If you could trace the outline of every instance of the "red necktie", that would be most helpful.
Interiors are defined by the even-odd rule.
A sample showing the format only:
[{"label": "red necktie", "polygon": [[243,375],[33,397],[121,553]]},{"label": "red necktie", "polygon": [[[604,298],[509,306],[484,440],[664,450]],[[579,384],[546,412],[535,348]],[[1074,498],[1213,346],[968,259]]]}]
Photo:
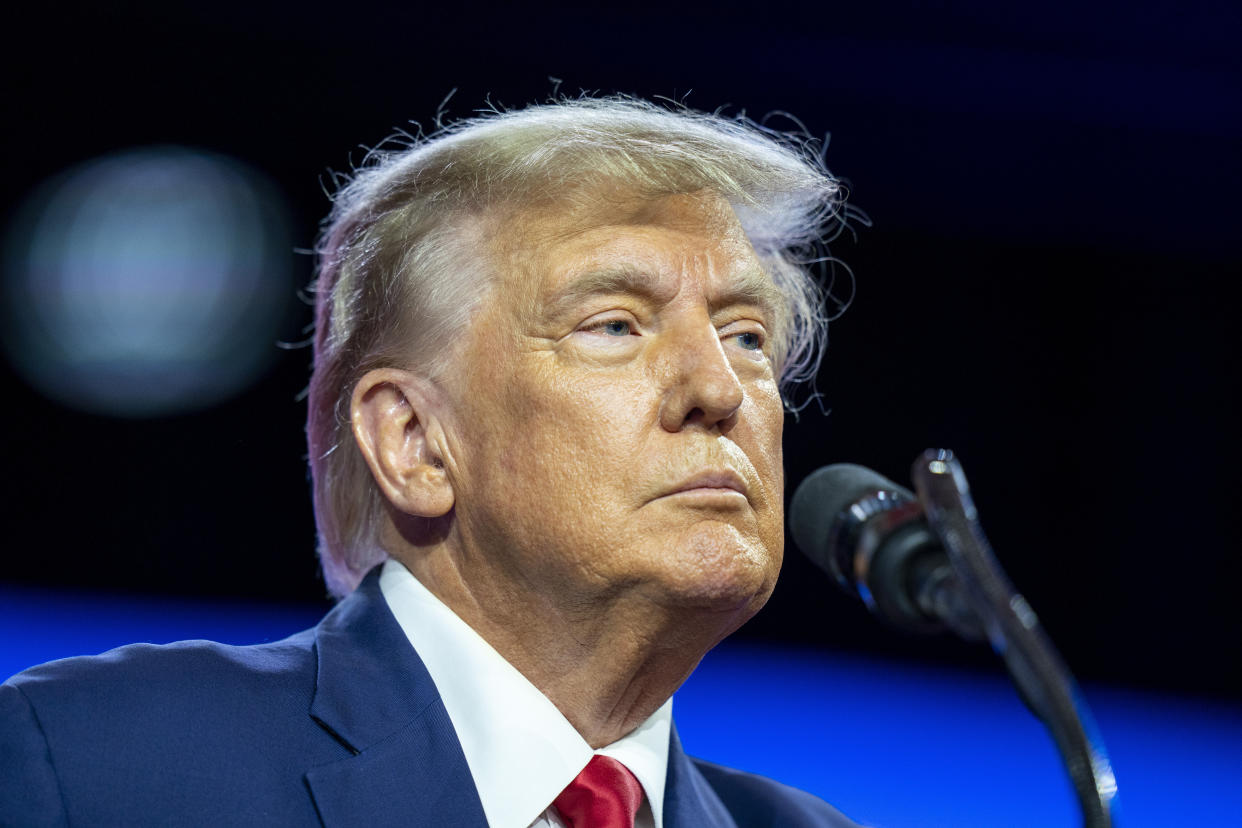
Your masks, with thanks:
[{"label": "red necktie", "polygon": [[619,761],[603,755],[594,755],[587,765],[554,801],[554,805],[570,828],[633,828],[635,816],[643,799],[643,789],[632,773]]}]

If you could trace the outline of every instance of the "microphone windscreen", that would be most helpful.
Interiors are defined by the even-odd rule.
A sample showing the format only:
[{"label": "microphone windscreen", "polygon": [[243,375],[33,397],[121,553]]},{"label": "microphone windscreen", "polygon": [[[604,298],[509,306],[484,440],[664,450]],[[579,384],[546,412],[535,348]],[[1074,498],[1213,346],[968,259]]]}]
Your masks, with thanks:
[{"label": "microphone windscreen", "polygon": [[834,521],[838,515],[855,502],[868,495],[881,490],[901,493],[912,498],[912,493],[870,469],[856,464],[836,464],[820,468],[807,477],[797,488],[791,502],[789,521],[790,530],[799,549],[822,568],[831,573],[833,569],[830,562],[833,553],[829,546],[829,540]]}]

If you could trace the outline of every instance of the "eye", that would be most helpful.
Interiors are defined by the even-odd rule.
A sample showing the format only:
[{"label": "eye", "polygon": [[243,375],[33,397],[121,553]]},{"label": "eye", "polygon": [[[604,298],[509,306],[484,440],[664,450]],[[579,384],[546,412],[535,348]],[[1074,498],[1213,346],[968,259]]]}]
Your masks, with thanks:
[{"label": "eye", "polygon": [[635,333],[633,324],[625,319],[608,319],[587,326],[585,330],[602,334],[606,336],[619,338],[629,336]]},{"label": "eye", "polygon": [[733,338],[742,349],[756,351],[761,349],[763,344],[762,337],[756,332],[743,332],[734,335]]}]

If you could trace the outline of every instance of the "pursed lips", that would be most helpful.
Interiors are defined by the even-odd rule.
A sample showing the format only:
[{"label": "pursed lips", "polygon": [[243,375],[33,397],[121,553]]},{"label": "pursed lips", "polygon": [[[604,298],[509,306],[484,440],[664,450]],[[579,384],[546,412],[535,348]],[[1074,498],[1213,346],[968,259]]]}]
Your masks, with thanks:
[{"label": "pursed lips", "polygon": [[699,472],[682,481],[666,492],[663,496],[670,496],[680,494],[700,493],[707,494],[715,493],[724,494],[735,492],[747,497],[748,487],[746,481],[739,473],[731,469],[714,469]]}]

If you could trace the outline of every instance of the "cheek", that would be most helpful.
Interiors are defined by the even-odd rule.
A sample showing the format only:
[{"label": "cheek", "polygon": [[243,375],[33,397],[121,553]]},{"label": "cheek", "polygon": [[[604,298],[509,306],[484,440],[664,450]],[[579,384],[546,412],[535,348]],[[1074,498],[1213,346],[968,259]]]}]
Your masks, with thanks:
[{"label": "cheek", "polygon": [[784,418],[784,408],[774,382],[764,382],[757,385],[748,395],[738,424],[745,427],[745,438],[749,444],[749,454],[757,469],[775,490],[779,498],[783,490],[783,454],[782,441]]},{"label": "cheek", "polygon": [[738,422],[745,427],[745,433],[738,438],[747,442],[743,447],[754,466],[764,488],[764,508],[760,518],[769,543],[775,542],[783,545],[784,519],[783,510],[784,494],[783,445],[784,408],[774,382],[761,384],[748,398],[744,415]]},{"label": "cheek", "polygon": [[547,359],[548,365],[536,365],[514,373],[505,381],[494,384],[492,393],[500,411],[483,424],[495,449],[492,459],[502,471],[537,482],[544,490],[542,494],[554,498],[566,492],[587,500],[607,488],[623,485],[641,447],[639,437],[642,419],[641,391],[627,383],[595,377],[568,377]]}]

